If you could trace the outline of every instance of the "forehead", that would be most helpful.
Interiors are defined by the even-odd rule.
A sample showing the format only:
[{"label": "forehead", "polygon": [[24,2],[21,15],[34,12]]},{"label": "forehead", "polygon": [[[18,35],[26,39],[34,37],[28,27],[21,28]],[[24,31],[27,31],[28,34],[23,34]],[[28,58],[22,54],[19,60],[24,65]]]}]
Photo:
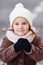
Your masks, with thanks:
[{"label": "forehead", "polygon": [[23,17],[19,17],[15,18],[16,19],[12,22],[20,21],[24,21],[29,22]]}]

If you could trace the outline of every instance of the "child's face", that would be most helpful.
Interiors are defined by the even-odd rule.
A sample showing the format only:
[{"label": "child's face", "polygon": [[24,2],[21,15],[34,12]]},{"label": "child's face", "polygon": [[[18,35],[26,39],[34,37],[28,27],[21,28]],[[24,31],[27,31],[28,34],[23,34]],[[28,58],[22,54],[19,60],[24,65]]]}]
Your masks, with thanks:
[{"label": "child's face", "polygon": [[24,18],[23,17],[19,17],[15,19],[13,23],[13,27],[14,33],[16,33],[18,35],[22,36],[26,34],[27,32],[28,34],[29,29],[29,25],[28,21]]}]

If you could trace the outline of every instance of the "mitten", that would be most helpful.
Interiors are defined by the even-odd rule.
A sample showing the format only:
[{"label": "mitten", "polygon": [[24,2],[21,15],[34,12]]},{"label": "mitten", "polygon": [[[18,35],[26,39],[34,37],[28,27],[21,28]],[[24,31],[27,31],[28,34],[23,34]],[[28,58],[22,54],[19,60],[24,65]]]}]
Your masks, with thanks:
[{"label": "mitten", "polygon": [[23,39],[25,40],[22,42],[24,42],[23,46],[26,52],[30,52],[31,51],[31,47],[32,47],[30,43],[27,39]]},{"label": "mitten", "polygon": [[18,52],[23,48],[23,43],[22,45],[23,39],[24,38],[20,38],[16,43],[14,46],[15,51]]}]

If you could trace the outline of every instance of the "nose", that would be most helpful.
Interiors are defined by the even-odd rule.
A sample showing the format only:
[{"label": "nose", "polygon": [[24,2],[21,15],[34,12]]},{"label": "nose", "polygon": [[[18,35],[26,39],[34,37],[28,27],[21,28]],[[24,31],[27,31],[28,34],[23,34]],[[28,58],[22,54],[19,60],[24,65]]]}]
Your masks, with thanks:
[{"label": "nose", "polygon": [[21,25],[20,23],[19,28],[22,29],[23,27],[22,23]]}]

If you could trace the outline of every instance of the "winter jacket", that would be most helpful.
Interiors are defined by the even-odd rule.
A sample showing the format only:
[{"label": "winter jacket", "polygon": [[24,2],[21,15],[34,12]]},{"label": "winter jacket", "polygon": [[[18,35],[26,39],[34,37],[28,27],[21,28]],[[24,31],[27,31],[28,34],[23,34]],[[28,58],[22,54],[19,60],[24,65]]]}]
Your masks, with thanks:
[{"label": "winter jacket", "polygon": [[23,48],[21,51],[17,52],[15,52],[14,45],[14,43],[10,41],[9,41],[7,37],[4,37],[3,40],[2,44],[0,48],[0,56],[1,60],[2,60],[8,64],[6,65],[36,65],[36,62],[38,62],[42,60],[43,60],[43,43],[40,37],[36,35],[32,42],[31,43],[32,47],[30,52],[26,52]]}]

